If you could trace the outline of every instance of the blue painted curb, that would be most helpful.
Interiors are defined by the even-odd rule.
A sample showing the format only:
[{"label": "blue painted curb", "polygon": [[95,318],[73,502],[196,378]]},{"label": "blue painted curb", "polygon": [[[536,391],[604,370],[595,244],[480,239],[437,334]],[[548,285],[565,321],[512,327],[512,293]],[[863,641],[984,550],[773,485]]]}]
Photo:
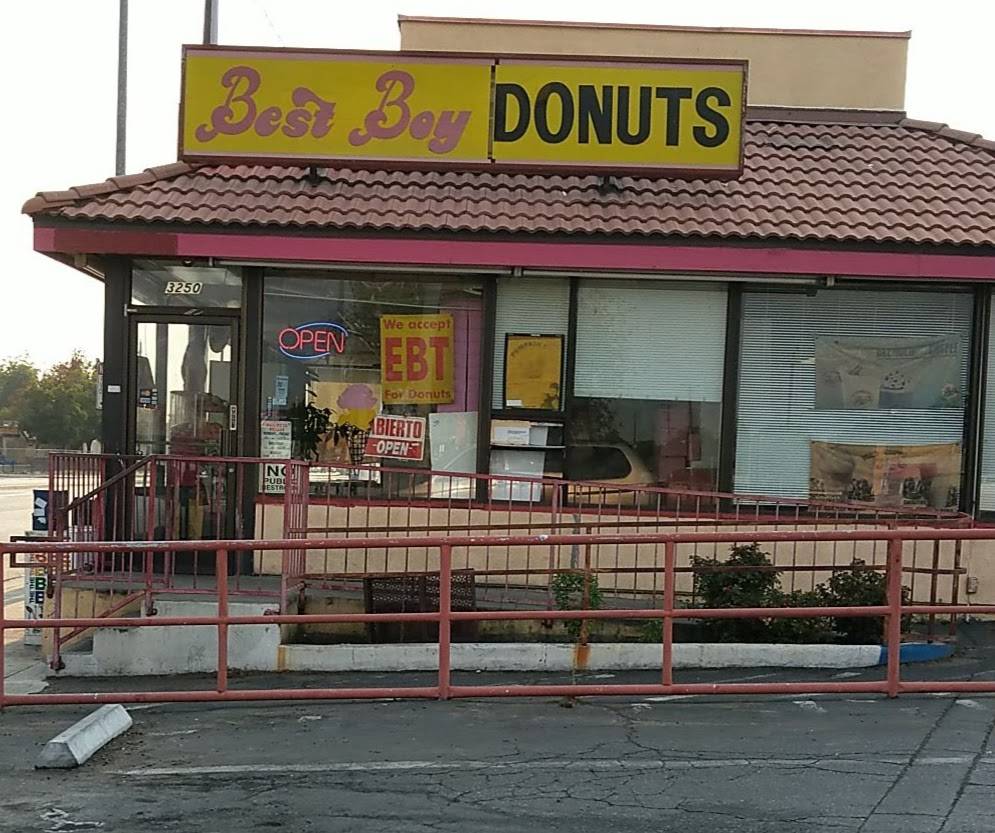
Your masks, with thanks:
[{"label": "blue painted curb", "polygon": [[[905,643],[900,646],[900,663],[924,662],[942,659],[952,656],[954,647],[952,644],[942,643]],[[887,646],[882,646],[878,665],[887,664],[888,654]]]}]

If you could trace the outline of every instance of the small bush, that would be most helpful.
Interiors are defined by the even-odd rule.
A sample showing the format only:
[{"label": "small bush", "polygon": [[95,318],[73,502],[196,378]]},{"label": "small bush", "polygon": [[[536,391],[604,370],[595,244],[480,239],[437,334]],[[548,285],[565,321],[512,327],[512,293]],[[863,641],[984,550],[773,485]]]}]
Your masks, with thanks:
[{"label": "small bush", "polygon": [[[827,643],[834,641],[832,622],[829,617],[813,617],[809,618],[777,618],[769,620],[769,636],[771,642],[808,644]],[[777,607],[820,607],[828,604],[822,585],[817,585],[815,589],[810,591],[795,591],[788,593],[778,592]]]},{"label": "small bush", "polygon": [[663,623],[661,619],[649,619],[641,622],[640,629],[640,641],[648,643],[660,643],[663,639],[663,630],[662,625]]},{"label": "small bush", "polygon": [[[577,573],[556,573],[551,584],[555,602],[558,610],[575,610],[584,609],[584,590],[585,578],[583,574]],[[596,575],[590,573],[588,587],[588,609],[601,609],[603,599]],[[568,633],[575,638],[580,634],[581,620],[564,620],[564,624]]]},{"label": "small bush", "polygon": [[[836,606],[875,606],[887,604],[887,581],[885,573],[862,568],[865,562],[857,558],[849,569],[835,571],[827,583],[826,594],[828,600],[826,604]],[[834,617],[833,628],[839,635],[842,642],[849,644],[872,644],[881,642],[884,635],[884,617]],[[908,602],[910,596],[909,589],[902,587],[903,602]]]},{"label": "small bush", "polygon": [[[699,606],[712,609],[772,607],[776,605],[779,598],[779,571],[774,570],[768,555],[756,544],[734,546],[729,558],[724,562],[696,557],[692,558],[695,591]],[[706,638],[722,642],[770,642],[770,625],[765,619],[709,619],[702,625]],[[726,570],[721,567],[735,567],[740,569]]]}]

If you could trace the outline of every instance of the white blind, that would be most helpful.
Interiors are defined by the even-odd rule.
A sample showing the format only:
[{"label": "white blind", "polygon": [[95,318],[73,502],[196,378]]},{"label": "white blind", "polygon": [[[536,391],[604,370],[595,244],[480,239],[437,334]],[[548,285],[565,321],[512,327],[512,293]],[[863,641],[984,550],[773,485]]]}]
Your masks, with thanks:
[{"label": "white blind", "polygon": [[581,282],[578,292],[576,361],[574,392],[576,396],[692,402],[721,402],[727,301],[725,285],[696,286],[674,283],[590,280]]},{"label": "white blind", "polygon": [[991,309],[988,336],[988,352],[984,409],[984,432],[982,440],[982,456],[980,468],[980,479],[981,483],[979,503],[979,508],[983,511],[995,511],[995,315],[991,315]]},{"label": "white blind", "polygon": [[569,321],[569,280],[565,278],[498,278],[495,321],[493,396],[494,407],[503,408],[505,340],[507,334],[523,334],[566,335]]},{"label": "white blind", "polygon": [[919,339],[935,336],[960,335],[961,390],[967,391],[973,303],[971,293],[952,291],[934,292],[825,289],[814,295],[770,291],[744,292],[739,385],[735,489],[740,492],[802,498],[809,494],[810,440],[860,444],[921,444],[962,442],[964,413],[963,408],[872,410],[815,410],[815,338],[820,337],[905,337]]}]

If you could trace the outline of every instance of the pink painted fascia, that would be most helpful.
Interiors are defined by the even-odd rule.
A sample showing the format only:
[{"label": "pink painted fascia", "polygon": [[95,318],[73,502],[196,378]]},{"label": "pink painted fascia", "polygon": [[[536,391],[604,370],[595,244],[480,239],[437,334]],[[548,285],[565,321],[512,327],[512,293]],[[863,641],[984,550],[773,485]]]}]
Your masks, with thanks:
[{"label": "pink painted fascia", "polygon": [[577,240],[444,240],[414,237],[356,237],[334,236],[308,237],[269,233],[241,234],[72,229],[35,227],[35,249],[39,252],[147,255],[240,260],[463,267],[517,267],[537,269],[729,274],[847,276],[877,278],[995,281],[995,256],[844,251],[835,249],[796,249],[784,247],[747,247],[735,244],[702,246],[650,243],[638,238],[608,243]]}]

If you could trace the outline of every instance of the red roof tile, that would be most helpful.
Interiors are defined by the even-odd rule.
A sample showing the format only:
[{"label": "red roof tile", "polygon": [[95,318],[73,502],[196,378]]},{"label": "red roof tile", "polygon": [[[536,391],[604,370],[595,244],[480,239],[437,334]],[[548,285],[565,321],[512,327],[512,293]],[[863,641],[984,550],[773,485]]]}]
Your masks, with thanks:
[{"label": "red roof tile", "polygon": [[782,112],[760,109],[747,121],[744,174],[737,181],[660,179],[549,174],[363,171],[324,167],[312,182],[305,167],[169,164],[95,185],[39,194],[24,205],[25,214],[69,220],[315,229],[404,230],[748,238],[995,246],[995,143],[943,125],[877,114]]}]

